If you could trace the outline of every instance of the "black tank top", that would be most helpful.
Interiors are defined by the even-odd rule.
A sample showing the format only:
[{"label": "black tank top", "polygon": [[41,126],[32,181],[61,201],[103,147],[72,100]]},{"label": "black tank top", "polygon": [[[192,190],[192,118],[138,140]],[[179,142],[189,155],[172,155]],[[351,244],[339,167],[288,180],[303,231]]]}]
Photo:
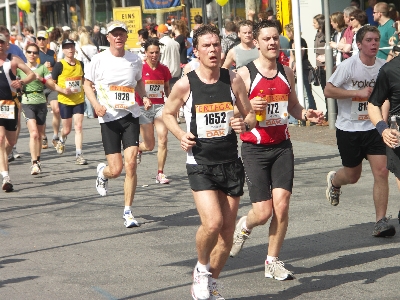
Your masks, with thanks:
[{"label": "black tank top", "polygon": [[[217,134],[211,132],[211,136],[206,138],[199,138],[198,129],[196,107],[206,107],[207,105],[212,108],[220,106],[225,107],[233,107],[234,104],[231,93],[231,86],[229,70],[221,68],[219,80],[213,84],[206,84],[200,80],[195,71],[191,72],[187,74],[189,80],[191,93],[188,101],[192,101],[191,109],[190,132],[196,136],[196,146],[192,148],[192,153],[197,164],[202,164],[209,165],[218,164],[235,161],[238,157],[238,149],[236,133],[229,126],[229,131],[226,135],[218,136],[220,131],[216,130]],[[211,121],[215,124],[219,125],[224,124],[229,124],[230,120],[227,114],[231,112],[222,110],[217,112],[208,112],[208,114],[203,114],[208,123]]]},{"label": "black tank top", "polygon": [[[11,54],[7,54],[7,59],[0,68],[0,100],[14,100],[14,98],[11,90],[10,85],[5,74],[3,66],[5,64],[10,64],[10,61],[12,58]],[[15,80],[16,76],[12,73],[12,71],[10,67],[9,74],[11,80]]]}]

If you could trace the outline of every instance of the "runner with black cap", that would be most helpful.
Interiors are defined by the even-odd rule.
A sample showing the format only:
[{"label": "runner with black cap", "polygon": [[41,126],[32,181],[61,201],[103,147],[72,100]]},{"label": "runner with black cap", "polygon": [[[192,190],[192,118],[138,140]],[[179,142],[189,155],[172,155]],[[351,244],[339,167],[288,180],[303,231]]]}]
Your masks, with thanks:
[{"label": "runner with black cap", "polygon": [[76,150],[76,164],[82,165],[86,165],[87,161],[82,154],[82,144],[83,138],[82,127],[84,112],[84,92],[82,87],[84,71],[83,63],[74,58],[75,52],[75,42],[69,38],[62,41],[62,50],[65,57],[55,64],[52,73],[52,78],[61,88],[65,88],[67,93],[66,94],[60,93],[58,95],[58,99],[60,114],[62,121],[62,127],[60,137],[57,143],[56,148],[58,154],[63,154],[65,150],[65,144],[67,137],[71,131],[72,127],[72,116],[74,116],[75,142]]},{"label": "runner with black cap", "polygon": [[[101,196],[107,196],[108,179],[119,177],[124,165],[126,174],[124,186],[124,198],[125,206],[123,216],[127,228],[140,226],[133,216],[131,210],[137,183],[137,163],[136,158],[138,151],[140,127],[139,123],[140,109],[135,100],[135,90],[142,99],[144,106],[151,106],[151,100],[147,97],[142,77],[142,61],[138,55],[124,50],[128,35],[128,30],[124,22],[114,21],[107,24],[107,38],[110,43],[110,48],[94,56],[86,69],[84,87],[86,95],[98,116],[101,130],[103,145],[108,165],[100,163],[97,168],[96,189]],[[124,149],[124,162],[121,153],[121,141]],[[97,92],[97,100],[93,88],[93,84]]]}]

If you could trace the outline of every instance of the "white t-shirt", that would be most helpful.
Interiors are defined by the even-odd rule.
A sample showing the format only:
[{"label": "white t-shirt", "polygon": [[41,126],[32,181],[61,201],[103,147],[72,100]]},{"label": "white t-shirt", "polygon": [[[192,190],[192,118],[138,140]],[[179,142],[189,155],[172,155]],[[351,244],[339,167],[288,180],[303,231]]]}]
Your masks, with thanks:
[{"label": "white t-shirt", "polygon": [[[76,58],[84,63],[84,67],[90,63],[89,59],[92,59],[93,56],[99,53],[96,46],[89,44],[87,45],[85,45],[76,49],[77,53]],[[84,52],[86,55],[86,56],[82,53]]]},{"label": "white t-shirt", "polygon": [[164,45],[160,47],[161,58],[160,56],[160,62],[168,67],[170,71],[172,77],[179,77],[181,73],[180,62],[180,56],[179,51],[180,47],[179,43],[167,36],[163,36],[159,41]]},{"label": "white t-shirt", "polygon": [[[368,86],[373,88],[380,68],[385,64],[385,60],[376,57],[375,64],[372,66],[368,66],[362,63],[358,55],[353,55],[353,56],[341,62],[341,63],[328,81],[336,87],[348,90],[360,90]],[[337,99],[338,109],[338,114],[335,126],[341,130],[350,132],[371,130],[375,128],[369,119],[367,110],[368,98],[363,99],[357,98],[350,98],[346,99]]]},{"label": "white t-shirt", "polygon": [[[108,92],[107,87],[114,86],[132,88],[136,88],[137,83],[142,77],[142,70],[143,64],[138,55],[128,51],[125,51],[125,55],[122,57],[117,57],[111,54],[110,50],[106,48],[106,50],[96,55],[94,55],[91,61],[85,69],[85,78],[95,83],[96,90],[98,94],[99,102],[103,104],[99,93]],[[132,112],[133,117],[139,117],[140,113],[139,105],[137,103],[128,110],[122,109],[113,109],[106,105],[107,111],[103,117],[98,117],[99,122],[102,123],[113,121],[121,118]]]}]

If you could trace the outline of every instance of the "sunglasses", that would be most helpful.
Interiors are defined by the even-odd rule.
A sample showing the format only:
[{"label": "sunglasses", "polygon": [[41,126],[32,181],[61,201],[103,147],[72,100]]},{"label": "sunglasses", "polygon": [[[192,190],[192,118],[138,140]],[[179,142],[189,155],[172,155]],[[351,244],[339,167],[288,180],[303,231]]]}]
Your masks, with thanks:
[{"label": "sunglasses", "polygon": [[37,40],[42,41],[46,40],[46,38],[40,37],[38,37]]},{"label": "sunglasses", "polygon": [[27,49],[26,53],[31,54],[37,55],[39,52],[33,51],[28,51]]},{"label": "sunglasses", "polygon": [[355,18],[351,18],[348,20],[352,21],[356,19]]}]

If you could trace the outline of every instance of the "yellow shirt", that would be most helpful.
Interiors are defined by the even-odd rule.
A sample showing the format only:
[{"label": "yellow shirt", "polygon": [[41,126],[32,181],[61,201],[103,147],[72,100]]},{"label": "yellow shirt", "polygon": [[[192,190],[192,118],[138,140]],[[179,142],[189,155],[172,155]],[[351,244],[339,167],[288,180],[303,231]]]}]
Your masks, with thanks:
[{"label": "yellow shirt", "polygon": [[75,59],[75,65],[71,65],[63,59],[60,62],[63,67],[62,73],[58,76],[57,81],[58,85],[63,88],[70,87],[74,94],[67,95],[60,93],[58,95],[58,102],[67,105],[77,105],[84,102],[83,80],[83,70],[80,62]]}]

